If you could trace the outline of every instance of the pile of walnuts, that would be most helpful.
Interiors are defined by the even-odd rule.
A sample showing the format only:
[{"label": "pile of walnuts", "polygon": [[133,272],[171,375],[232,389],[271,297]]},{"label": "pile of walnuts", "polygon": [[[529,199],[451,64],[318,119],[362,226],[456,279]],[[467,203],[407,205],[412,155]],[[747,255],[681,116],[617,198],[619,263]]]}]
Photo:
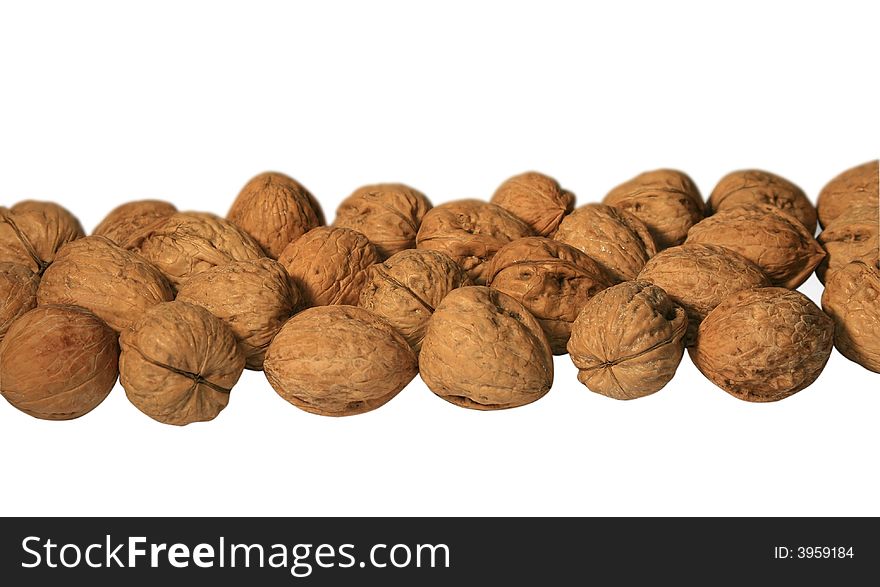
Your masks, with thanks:
[{"label": "pile of walnuts", "polygon": [[[262,370],[277,394],[298,408],[315,414],[342,416],[372,411],[394,398],[418,373],[433,393],[455,405],[486,411],[521,406],[543,397],[554,384],[554,355],[569,354],[581,383],[594,392],[616,399],[633,399],[656,393],[672,379],[685,352],[710,382],[737,398],[754,402],[778,401],[807,387],[820,375],[835,345],[842,355],[876,373],[880,370],[880,202],[877,160],[842,172],[823,188],[815,206],[797,184],[761,169],[736,171],[722,178],[705,201],[690,176],[669,168],[646,172],[610,190],[602,202],[575,207],[575,195],[548,176],[533,171],[507,179],[489,200],[457,200],[434,207],[423,193],[399,182],[363,186],[342,201],[330,226],[316,198],[299,182],[279,172],[262,173],[245,184],[225,218],[208,213],[180,211],[168,202],[145,199],[116,207],[87,237],[77,217],[57,204],[28,200],[0,210],[0,392],[14,407],[34,417],[57,420],[80,417],[98,406],[119,380],[133,406],[159,422],[180,425],[213,419],[225,408],[244,369]],[[815,272],[825,286],[820,308],[796,289]]]}]

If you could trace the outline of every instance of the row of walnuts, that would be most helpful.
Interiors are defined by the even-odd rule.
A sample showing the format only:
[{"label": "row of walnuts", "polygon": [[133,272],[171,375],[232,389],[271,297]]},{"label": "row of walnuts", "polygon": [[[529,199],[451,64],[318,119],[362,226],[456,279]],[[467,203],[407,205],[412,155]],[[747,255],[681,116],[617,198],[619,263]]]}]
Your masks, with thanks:
[{"label": "row of walnuts", "polygon": [[[697,368],[716,385],[740,399],[763,402],[782,399],[812,384],[823,368],[834,344],[849,359],[880,373],[880,266],[878,262],[878,161],[844,171],[824,187],[816,208],[796,184],[763,170],[736,171],[721,179],[706,203],[688,175],[671,169],[646,172],[611,190],[602,203],[575,207],[575,196],[546,175],[530,172],[504,181],[490,201],[460,200],[433,207],[423,193],[399,183],[360,187],[338,207],[334,223],[328,227],[318,201],[300,183],[280,173],[262,173],[244,186],[225,219],[208,213],[182,212],[163,201],[136,201],[115,208],[88,237],[73,214],[53,203],[26,201],[0,210],[0,392],[17,408],[40,419],[71,419],[91,411],[108,395],[118,376],[129,400],[141,411],[160,422],[178,425],[213,419],[224,407],[244,368],[262,370],[281,397],[308,412],[338,416],[367,412],[388,402],[419,373],[432,392],[457,405],[484,410],[521,406],[542,397],[553,385],[553,355],[568,352],[585,387],[612,398],[631,399],[657,392],[672,378],[686,348]],[[825,284],[821,309],[796,290],[814,271]]]}]

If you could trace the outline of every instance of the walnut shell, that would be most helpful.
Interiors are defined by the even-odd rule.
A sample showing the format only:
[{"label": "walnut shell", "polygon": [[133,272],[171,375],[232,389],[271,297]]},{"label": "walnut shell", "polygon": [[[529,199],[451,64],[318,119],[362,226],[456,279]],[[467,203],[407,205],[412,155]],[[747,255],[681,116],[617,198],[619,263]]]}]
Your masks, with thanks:
[{"label": "walnut shell", "polygon": [[253,237],[271,258],[277,259],[287,245],[309,231],[325,223],[323,213],[316,199],[305,187],[289,176],[276,172],[265,172],[254,177],[244,186],[227,214],[227,219]]},{"label": "walnut shell", "polygon": [[280,396],[295,406],[311,413],[330,416],[347,416],[368,412],[385,404],[400,392],[417,374],[417,360],[414,352],[399,333],[385,321],[362,308],[338,305],[310,308],[295,316],[286,323],[270,345],[265,360],[265,373],[271,385]]},{"label": "walnut shell", "polygon": [[458,406],[481,410],[488,410],[518,407],[538,400],[550,390],[553,379],[553,362],[551,349],[538,322],[518,301],[501,292],[484,286],[472,286],[454,289],[439,304],[429,322],[419,358],[420,373],[425,384],[438,396]]},{"label": "walnut shell", "polygon": [[303,301],[307,306],[329,305],[356,305],[367,278],[367,268],[382,260],[374,245],[362,234],[351,229],[336,227],[320,227],[310,231],[286,247],[279,260],[302,295]]},{"label": "walnut shell", "polygon": [[647,281],[662,288],[674,302],[684,308],[688,316],[688,331],[685,341],[685,345],[692,345],[695,341],[698,327],[707,314],[729,295],[739,290],[770,286],[769,280],[757,266],[737,252],[717,245],[690,243],[666,249],[648,261],[638,277],[639,281]]},{"label": "walnut shell", "polygon": [[139,239],[133,244],[133,249],[161,270],[175,289],[184,284],[190,277],[208,269],[235,261],[261,258],[265,256],[259,245],[246,233],[231,223],[212,214],[195,212],[178,212],[168,217],[140,235]]},{"label": "walnut shell", "polygon": [[58,249],[66,243],[84,236],[84,232],[80,223],[71,213],[59,205],[50,202],[22,201],[8,209],[0,206],[0,262],[12,262],[24,265],[35,272],[42,273],[53,260]]},{"label": "walnut shell", "polygon": [[487,285],[509,295],[522,304],[536,318],[543,329],[554,354],[565,354],[573,323],[583,307],[594,295],[613,284],[612,280],[597,262],[579,250],[564,243],[541,237],[528,237],[513,241],[501,248],[492,260],[488,269]]},{"label": "walnut shell", "polygon": [[176,300],[201,306],[223,321],[230,327],[246,357],[246,368],[262,370],[266,349],[279,330],[301,304],[300,292],[291,282],[282,264],[268,258],[252,260],[238,261],[210,269],[191,278],[178,292]]},{"label": "walnut shell", "polygon": [[616,282],[631,280],[635,278],[647,262],[657,251],[653,238],[645,224],[633,215],[623,210],[603,204],[588,204],[577,209],[565,217],[553,238],[580,250],[599,263],[610,277]]},{"label": "walnut shell", "polygon": [[492,197],[491,202],[502,207],[529,225],[537,236],[550,237],[555,233],[563,218],[574,210],[575,194],[562,188],[555,179],[537,172],[528,172],[509,178],[499,187]]},{"label": "walnut shell", "polygon": [[131,329],[124,331],[120,337],[120,380],[128,398],[141,412],[162,423],[180,425],[212,420],[226,407],[232,387],[236,384],[244,368],[245,358],[232,332],[224,323],[202,307],[177,301],[158,304],[148,309]]},{"label": "walnut shell", "polygon": [[669,169],[661,169],[643,173],[612,189],[603,199],[603,203],[626,211],[634,215],[646,225],[659,251],[683,243],[690,228],[704,217],[705,204],[693,180],[686,173]]},{"label": "walnut shell", "polygon": [[803,225],[794,217],[776,207],[764,204],[742,206],[721,211],[695,225],[688,234],[687,243],[715,244],[734,250],[754,263],[763,271],[773,285],[794,289],[805,281],[825,256],[825,252]]},{"label": "walnut shell", "polygon": [[365,186],[358,189],[342,202],[337,209],[334,226],[348,228],[364,234],[376,247],[383,259],[403,250],[415,248],[417,234],[424,216],[433,206],[424,194],[408,186],[401,184],[378,184]]},{"label": "walnut shell", "polygon": [[532,230],[528,225],[500,206],[476,200],[458,200],[435,207],[424,216],[417,238],[417,248],[435,250],[446,253],[465,269],[473,282],[477,284],[485,284],[487,266],[492,257],[503,245],[518,238],[533,235]]},{"label": "walnut shell", "polygon": [[450,291],[459,287],[471,284],[468,274],[444,252],[421,249],[411,249],[397,253],[382,263],[371,266],[368,271],[367,281],[361,292],[358,305],[383,318],[400,332],[416,353],[420,352],[428,321],[437,306]]},{"label": "walnut shell", "polygon": [[633,281],[619,284],[600,292],[586,304],[574,323],[568,348],[572,361],[579,370],[578,380],[592,391],[616,399],[635,399],[652,394],[664,387],[673,377],[682,358],[688,322],[684,309],[674,303],[661,288],[644,281]]},{"label": "walnut shell", "polygon": [[880,257],[880,205],[855,205],[847,209],[826,226],[817,239],[826,252],[826,256],[816,269],[817,277],[825,284],[829,274],[855,260],[860,260],[870,265],[875,264]]},{"label": "walnut shell", "polygon": [[781,400],[809,386],[820,374],[830,355],[833,339],[833,321],[808,298],[799,292],[780,287],[769,287],[738,291],[724,299],[703,321],[699,328],[696,345],[689,349],[691,359],[700,371],[717,386],[740,399],[753,402],[767,402]]},{"label": "walnut shell", "polygon": [[853,261],[830,275],[822,296],[822,307],[835,323],[834,345],[844,356],[870,370],[880,373],[880,265],[876,262],[870,265],[860,261]]},{"label": "walnut shell", "polygon": [[95,314],[118,332],[131,327],[148,307],[174,298],[174,292],[162,273],[139,255],[118,246],[103,236],[89,236],[66,244],[59,250],[53,263],[44,273],[37,295],[39,305],[58,304],[80,306]]},{"label": "walnut shell", "polygon": [[40,282],[40,276],[27,267],[16,263],[5,263],[0,263],[0,341],[1,343],[10,325],[18,318],[35,307],[37,290]]},{"label": "walnut shell", "polygon": [[824,186],[819,195],[817,205],[819,221],[822,227],[826,227],[847,208],[858,205],[876,205],[880,199],[880,160],[874,160],[844,171]]},{"label": "walnut shell", "polygon": [[43,306],[30,310],[12,323],[0,345],[0,392],[14,407],[36,418],[51,420],[67,420],[82,416],[94,409],[105,399],[114,386],[117,378],[118,352],[116,333],[95,315],[81,308],[64,306]]},{"label": "walnut shell", "polygon": [[93,231],[93,235],[106,237],[116,244],[124,248],[129,248],[142,233],[171,215],[178,211],[173,204],[159,200],[141,200],[125,203],[115,208],[105,217]]},{"label": "walnut shell", "polygon": [[801,188],[781,176],[761,170],[749,169],[732,172],[723,177],[715,187],[708,200],[709,209],[712,213],[738,206],[753,204],[768,204],[787,212],[799,220],[807,229],[810,234],[815,234],[817,223],[817,211]]}]

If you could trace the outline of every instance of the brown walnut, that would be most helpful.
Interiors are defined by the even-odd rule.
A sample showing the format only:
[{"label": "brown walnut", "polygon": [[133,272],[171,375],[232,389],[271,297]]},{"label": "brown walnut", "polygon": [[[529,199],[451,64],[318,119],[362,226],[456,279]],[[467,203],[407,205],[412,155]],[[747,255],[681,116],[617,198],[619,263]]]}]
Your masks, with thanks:
[{"label": "brown walnut", "polygon": [[855,261],[841,268],[830,275],[822,296],[822,307],[835,323],[835,346],[844,356],[870,370],[880,373],[880,265],[876,261],[872,264]]},{"label": "brown walnut", "polygon": [[10,325],[19,317],[35,307],[37,290],[40,282],[40,276],[27,267],[16,263],[8,263],[2,262],[0,266],[0,341],[1,343]]},{"label": "brown walnut", "polygon": [[119,206],[110,212],[99,224],[92,233],[96,236],[104,236],[116,244],[124,248],[129,248],[143,232],[178,211],[173,204],[159,200],[141,200],[126,203]]},{"label": "brown walnut", "polygon": [[562,188],[555,179],[537,172],[528,172],[509,178],[499,187],[492,197],[491,202],[502,207],[529,225],[537,236],[550,237],[555,233],[563,218],[575,208],[575,194]]},{"label": "brown walnut", "polygon": [[743,205],[756,204],[769,204],[787,212],[799,220],[807,229],[810,234],[815,234],[817,223],[817,211],[801,188],[785,178],[769,172],[755,169],[730,172],[720,180],[709,197],[708,203],[711,213]]},{"label": "brown walnut", "polygon": [[22,201],[8,209],[0,206],[0,262],[12,262],[25,265],[35,272],[42,273],[54,259],[56,252],[66,243],[84,236],[84,232],[80,223],[71,213],[59,205],[50,202]]},{"label": "brown walnut", "polygon": [[816,269],[816,274],[824,284],[828,275],[856,260],[860,260],[869,265],[875,264],[880,257],[880,205],[859,205],[848,208],[827,225],[817,238],[827,255]]},{"label": "brown walnut", "polygon": [[822,227],[826,227],[848,208],[859,205],[876,205],[880,199],[880,161],[874,160],[844,171],[824,186],[819,195],[817,205],[819,221]]}]

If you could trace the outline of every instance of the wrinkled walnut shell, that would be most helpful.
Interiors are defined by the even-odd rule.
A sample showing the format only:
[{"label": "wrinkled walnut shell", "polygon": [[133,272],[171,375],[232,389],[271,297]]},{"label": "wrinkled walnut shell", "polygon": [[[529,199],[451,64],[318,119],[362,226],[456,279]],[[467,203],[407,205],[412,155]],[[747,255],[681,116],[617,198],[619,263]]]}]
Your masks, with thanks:
[{"label": "wrinkled walnut shell", "polygon": [[416,248],[416,236],[424,216],[433,206],[424,194],[408,186],[401,184],[379,184],[365,186],[358,189],[342,202],[337,209],[334,225],[355,230],[365,235],[375,246],[383,259],[403,250]]},{"label": "wrinkled walnut shell", "polygon": [[0,345],[0,393],[16,408],[34,417],[49,420],[66,420],[83,416],[99,405],[111,391],[117,379],[118,350],[116,333],[97,317],[84,309],[65,306],[42,306],[27,312],[11,325]]},{"label": "wrinkled walnut shell", "polygon": [[522,305],[510,296],[488,287],[472,286],[455,289],[449,293],[436,309],[429,322],[419,358],[419,366],[422,379],[435,394],[456,405],[479,410],[488,410],[518,407],[538,400],[550,390],[553,379],[552,352],[540,325]]},{"label": "wrinkled walnut shell", "polygon": [[853,261],[860,260],[869,265],[876,263],[880,257],[880,205],[856,205],[847,209],[826,226],[817,239],[826,252],[826,256],[816,270],[817,277],[824,283],[830,274]]},{"label": "wrinkled walnut shell", "polygon": [[687,243],[715,244],[736,251],[757,265],[765,274],[773,285],[794,289],[801,285],[825,257],[824,250],[807,230],[796,218],[774,206],[760,204],[743,206],[721,211],[695,225],[688,234]]},{"label": "wrinkled walnut shell", "polygon": [[842,172],[826,184],[819,194],[817,205],[819,221],[822,227],[826,227],[848,208],[860,205],[877,205],[880,200],[880,161],[874,160]]},{"label": "wrinkled walnut shell", "polygon": [[720,180],[709,197],[708,203],[711,213],[743,205],[765,204],[774,206],[792,215],[804,225],[810,234],[815,234],[817,223],[817,211],[801,188],[785,178],[769,172],[753,169],[730,172]]},{"label": "wrinkled walnut shell", "polygon": [[649,231],[645,224],[633,215],[623,210],[603,204],[588,204],[577,209],[564,218],[553,239],[568,244],[581,251],[599,263],[610,277],[617,282],[635,279],[648,260],[658,251]]},{"label": "wrinkled walnut shell", "polygon": [[71,213],[59,205],[50,202],[22,201],[8,209],[0,206],[0,262],[11,262],[24,265],[35,272],[42,273],[54,259],[57,251],[66,243],[85,236],[80,223]]},{"label": "wrinkled walnut shell", "polygon": [[38,292],[39,305],[58,304],[83,307],[96,315],[118,332],[131,327],[146,309],[156,304],[174,299],[174,292],[162,273],[139,255],[121,248],[105,237],[91,236],[68,243],[59,250],[54,261],[44,273]]},{"label": "wrinkled walnut shell", "polygon": [[436,251],[421,249],[411,249],[397,253],[382,263],[369,267],[367,281],[360,294],[359,305],[384,319],[401,333],[416,353],[420,351],[428,321],[437,306],[450,291],[459,287],[472,284],[466,272],[446,254]]},{"label": "wrinkled walnut shell", "polygon": [[672,302],[662,289],[647,282],[633,281],[619,284],[600,292],[587,303],[574,323],[568,348],[572,361],[579,370],[578,380],[592,391],[616,399],[635,399],[649,395],[663,388],[673,377],[682,358],[688,322],[684,309]]},{"label": "wrinkled walnut shell", "polygon": [[779,287],[770,287],[739,291],[724,299],[703,321],[699,328],[696,345],[689,349],[692,361],[702,373],[716,385],[739,399],[754,402],[767,402],[781,400],[807,387],[819,376],[829,357],[832,347],[834,329],[832,320],[804,295],[799,292]]},{"label": "wrinkled walnut shell", "polygon": [[174,301],[156,305],[147,310],[131,330],[124,331],[120,337],[120,381],[130,402],[146,415],[162,423],[180,425],[212,420],[227,406],[231,390],[244,370],[245,359],[231,330],[219,319],[203,308],[183,302]]},{"label": "wrinkled walnut shell", "polygon": [[267,258],[240,261],[213,268],[191,278],[178,292],[176,300],[201,306],[226,323],[236,337],[246,358],[246,368],[261,371],[266,350],[276,334],[300,305],[301,297],[297,288],[291,283],[285,270],[277,261]]},{"label": "wrinkled walnut shell", "polygon": [[536,318],[543,329],[554,354],[565,354],[573,323],[585,304],[600,291],[612,285],[612,280],[597,262],[577,249],[564,243],[541,237],[528,237],[513,241],[500,249],[491,262],[488,270],[487,285],[515,298]]},{"label": "wrinkled walnut shell", "polygon": [[40,276],[23,265],[15,263],[0,263],[0,341],[1,343],[10,325],[18,318],[35,307],[37,290],[40,282]]},{"label": "wrinkled walnut shell", "polygon": [[347,416],[367,412],[382,406],[399,393],[417,375],[417,356],[402,336],[386,322],[363,308],[339,305],[310,308],[290,319],[271,343],[265,359],[265,373],[271,385],[281,397],[297,407],[311,413],[330,416]]},{"label": "wrinkled walnut shell", "polygon": [[847,358],[872,371],[880,373],[880,265],[876,262],[870,265],[856,260],[834,272],[829,278],[822,296],[822,307],[835,323],[835,347]]},{"label": "wrinkled walnut shell", "polygon": [[574,209],[575,195],[567,190],[563,189],[555,179],[537,172],[528,172],[509,178],[499,187],[492,197],[491,202],[505,209],[530,226],[536,235],[548,237],[553,235],[564,217]]},{"label": "wrinkled walnut shell", "polygon": [[142,233],[178,211],[172,203],[158,200],[143,200],[125,203],[119,206],[110,212],[93,231],[93,235],[106,237],[119,246],[125,248],[130,248]]},{"label": "wrinkled walnut shell", "polygon": [[500,206],[476,200],[459,200],[435,207],[424,216],[417,238],[417,247],[423,249],[436,250],[446,253],[465,269],[473,282],[479,284],[485,284],[487,266],[492,257],[503,245],[518,238],[532,235],[532,230],[528,225]]}]

